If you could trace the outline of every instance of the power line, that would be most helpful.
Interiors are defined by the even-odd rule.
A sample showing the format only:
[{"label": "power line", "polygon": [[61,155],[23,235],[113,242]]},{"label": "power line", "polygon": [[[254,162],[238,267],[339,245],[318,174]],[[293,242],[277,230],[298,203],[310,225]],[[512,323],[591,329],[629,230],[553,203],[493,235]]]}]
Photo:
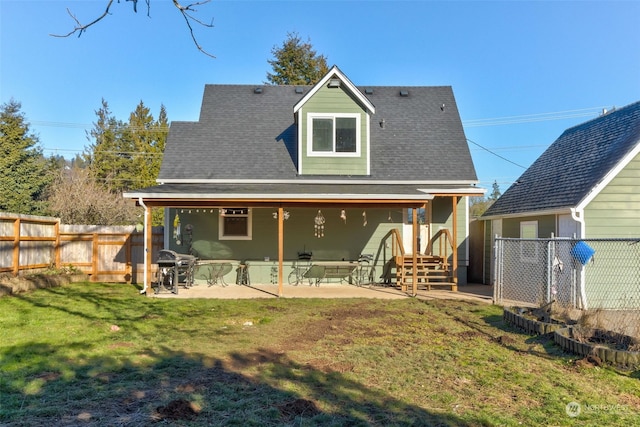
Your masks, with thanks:
[{"label": "power line", "polygon": [[[462,120],[464,126],[468,127],[491,126],[509,124],[516,124],[543,121],[559,120],[563,119],[593,116],[598,114],[608,107],[592,107],[588,108],[576,109],[552,112],[528,114],[524,115],[508,116],[489,118]],[[50,127],[77,128],[85,130],[94,126],[94,124],[75,123],[71,122],[41,121],[30,121],[31,125]],[[167,131],[167,129],[150,129],[144,126],[131,126],[123,124],[124,127],[130,130],[137,130],[144,131],[148,130],[159,131]]]},{"label": "power line", "polygon": [[499,125],[528,123],[535,122],[556,120],[585,117],[590,117],[598,114],[608,107],[592,107],[590,108],[568,110],[555,112],[539,113],[524,115],[511,116],[491,118],[481,119],[463,120],[463,126],[468,127],[493,126]]},{"label": "power line", "polygon": [[523,169],[527,169],[526,167],[512,161],[498,154],[479,144],[467,138],[466,140],[470,143],[471,143],[497,157]]}]

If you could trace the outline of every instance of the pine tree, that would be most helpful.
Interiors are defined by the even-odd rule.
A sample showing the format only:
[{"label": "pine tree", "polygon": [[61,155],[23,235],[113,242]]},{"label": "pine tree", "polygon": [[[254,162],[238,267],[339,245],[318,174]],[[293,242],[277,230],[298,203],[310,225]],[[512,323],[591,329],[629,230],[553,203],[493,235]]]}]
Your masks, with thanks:
[{"label": "pine tree", "polygon": [[499,198],[501,194],[499,186],[497,182],[498,181],[494,181],[492,188],[492,191],[490,196],[489,199],[490,200],[494,202]]},{"label": "pine tree", "polygon": [[326,59],[323,55],[317,55],[311,44],[309,39],[304,43],[297,33],[288,33],[287,38],[281,47],[273,46],[272,53],[275,59],[267,61],[273,67],[273,73],[267,73],[267,80],[269,84],[278,85],[309,85],[317,83],[328,71]]},{"label": "pine tree", "polygon": [[109,189],[119,191],[127,186],[126,180],[131,179],[127,172],[131,147],[123,147],[123,141],[124,123],[116,119],[110,111],[107,101],[102,99],[101,108],[95,112],[98,119],[94,124],[94,128],[88,133],[88,138],[95,141],[84,151],[85,159],[93,176],[98,182],[106,184]]},{"label": "pine tree", "polygon": [[48,164],[42,154],[42,149],[38,146],[39,140],[37,136],[30,132],[30,126],[21,110],[21,104],[13,99],[7,103],[0,106],[0,210],[20,214],[46,214],[46,204],[43,199],[43,195],[52,176],[48,173]]},{"label": "pine tree", "polygon": [[[92,175],[98,184],[104,184],[109,191],[116,193],[155,185],[162,161],[169,124],[165,107],[161,106],[157,121],[141,100],[129,117],[128,123],[116,119],[111,112],[107,103],[103,98],[101,108],[96,111],[97,119],[89,135],[95,142],[85,151],[84,155]],[[162,225],[163,217],[163,210],[156,209],[152,212],[154,225]]]}]

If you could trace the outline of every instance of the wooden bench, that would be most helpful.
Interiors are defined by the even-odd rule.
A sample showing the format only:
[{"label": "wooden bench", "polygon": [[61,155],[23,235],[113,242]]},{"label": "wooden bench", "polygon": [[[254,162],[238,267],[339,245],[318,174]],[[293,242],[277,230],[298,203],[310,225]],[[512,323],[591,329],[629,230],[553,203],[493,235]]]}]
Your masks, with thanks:
[{"label": "wooden bench", "polygon": [[308,270],[305,270],[304,277],[311,280],[314,280],[317,287],[323,279],[333,279],[348,280],[349,283],[353,283],[354,279],[353,275],[358,267],[358,263],[349,261],[321,262],[316,261],[312,263]]}]

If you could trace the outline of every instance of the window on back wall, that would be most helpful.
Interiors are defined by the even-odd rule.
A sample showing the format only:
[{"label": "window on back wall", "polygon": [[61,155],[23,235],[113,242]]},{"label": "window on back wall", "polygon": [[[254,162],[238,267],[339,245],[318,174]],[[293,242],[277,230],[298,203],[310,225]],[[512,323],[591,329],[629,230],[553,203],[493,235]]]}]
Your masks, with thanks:
[{"label": "window on back wall", "polygon": [[360,114],[323,114],[309,113],[308,117],[307,132],[307,152],[309,156],[358,156],[360,152],[359,142],[360,138]]},{"label": "window on back wall", "polygon": [[251,210],[247,208],[220,208],[219,223],[219,240],[250,240],[252,237],[252,219]]},{"label": "window on back wall", "polygon": [[[532,263],[538,262],[538,246],[540,243],[536,240],[524,240],[520,242],[520,254],[521,262]],[[538,239],[538,221],[522,221],[520,224],[520,239]]]}]

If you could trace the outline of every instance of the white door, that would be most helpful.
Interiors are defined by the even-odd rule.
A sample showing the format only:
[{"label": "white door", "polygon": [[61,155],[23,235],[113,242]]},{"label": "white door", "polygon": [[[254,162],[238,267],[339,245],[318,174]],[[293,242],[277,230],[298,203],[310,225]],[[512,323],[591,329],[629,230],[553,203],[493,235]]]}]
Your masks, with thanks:
[{"label": "white door", "polygon": [[[403,242],[405,250],[407,254],[413,254],[413,228],[412,224],[403,224],[402,235]],[[417,253],[422,254],[426,248],[429,239],[428,232],[428,227],[420,223],[419,228],[420,247]]]}]

